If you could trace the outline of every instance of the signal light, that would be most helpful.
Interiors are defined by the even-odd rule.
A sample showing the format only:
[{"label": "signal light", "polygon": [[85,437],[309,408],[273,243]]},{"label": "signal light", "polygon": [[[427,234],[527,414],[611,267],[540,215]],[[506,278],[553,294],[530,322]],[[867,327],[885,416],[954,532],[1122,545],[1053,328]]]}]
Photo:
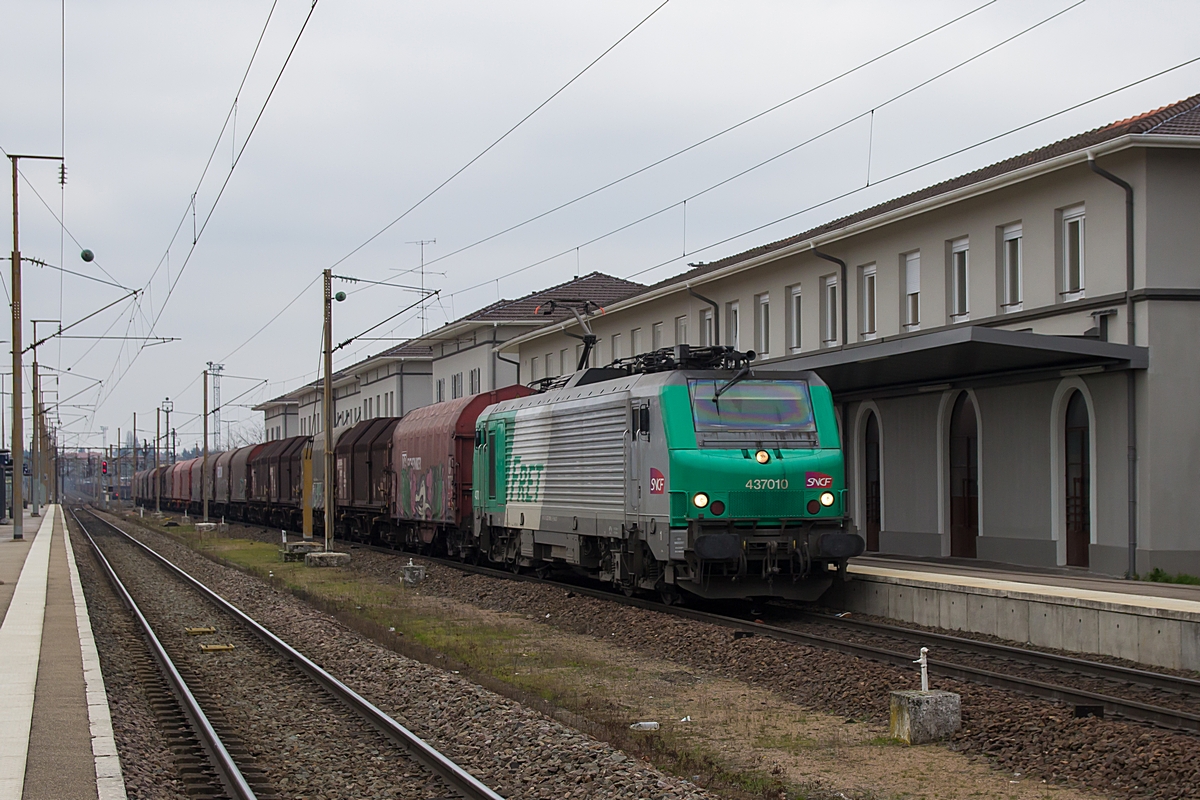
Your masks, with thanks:
[{"label": "signal light", "polygon": [[107,460],[101,460],[101,472],[106,475],[108,472],[108,464]]}]

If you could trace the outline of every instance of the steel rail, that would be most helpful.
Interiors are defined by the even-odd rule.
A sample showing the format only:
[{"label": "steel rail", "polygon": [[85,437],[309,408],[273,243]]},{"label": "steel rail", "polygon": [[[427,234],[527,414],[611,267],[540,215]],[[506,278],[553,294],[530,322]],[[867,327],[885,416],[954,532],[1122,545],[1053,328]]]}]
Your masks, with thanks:
[{"label": "steel rail", "polygon": [[[626,596],[605,590],[565,583],[427,556],[421,558],[463,571],[505,579],[544,584],[605,600],[781,640],[813,646],[908,669],[912,669],[913,655],[762,623],[752,623],[728,616]],[[1071,705],[1103,709],[1104,714],[1174,730],[1200,732],[1200,715],[1059,685],[930,658],[928,664],[930,673],[941,677],[1003,689]],[[398,555],[403,551],[355,542],[357,546]],[[1022,657],[1029,652],[1019,648],[1010,648]],[[1165,680],[1171,680],[1172,676],[1159,675]]]},{"label": "steel rail", "polygon": [[165,557],[89,509],[89,514],[145,551],[169,571],[194,588],[211,602],[246,626],[257,636],[297,666],[337,698],[377,727],[387,736],[405,748],[415,758],[469,800],[505,800],[503,798],[383,711],[278,637],[265,627]]},{"label": "steel rail", "polygon": [[181,705],[193,729],[198,735],[221,781],[236,800],[256,800],[256,795],[244,777],[155,633],[152,627],[97,544],[72,508],[70,512],[77,525],[91,545],[111,584],[123,603],[135,618],[149,646],[151,652]]},{"label": "steel rail", "polygon": [[802,613],[820,623],[843,627],[854,627],[876,631],[904,638],[940,642],[949,647],[979,655],[1019,660],[1036,665],[1085,675],[1115,682],[1132,683],[1151,688],[1191,695],[1200,695],[1200,680],[1138,669],[996,643],[982,641],[946,634],[929,632],[858,619],[808,612]]}]

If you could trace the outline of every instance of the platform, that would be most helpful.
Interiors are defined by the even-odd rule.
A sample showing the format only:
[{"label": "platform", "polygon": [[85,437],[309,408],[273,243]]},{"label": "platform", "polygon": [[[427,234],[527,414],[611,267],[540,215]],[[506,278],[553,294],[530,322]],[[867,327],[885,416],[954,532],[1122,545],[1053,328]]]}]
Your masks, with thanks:
[{"label": "platform", "polygon": [[1076,570],[1029,569],[960,560],[916,560],[871,556],[852,559],[849,569],[852,581],[835,587],[824,601],[841,609],[932,627],[993,635],[1011,641],[1075,653],[1107,655],[1153,666],[1200,671],[1200,587],[1113,579]]},{"label": "platform", "polygon": [[0,526],[0,608],[0,698],[0,800],[36,800],[71,797],[122,800],[126,797],[113,735],[108,703],[86,605],[61,507],[49,505],[41,518],[24,517],[25,541],[12,541],[12,525]]}]

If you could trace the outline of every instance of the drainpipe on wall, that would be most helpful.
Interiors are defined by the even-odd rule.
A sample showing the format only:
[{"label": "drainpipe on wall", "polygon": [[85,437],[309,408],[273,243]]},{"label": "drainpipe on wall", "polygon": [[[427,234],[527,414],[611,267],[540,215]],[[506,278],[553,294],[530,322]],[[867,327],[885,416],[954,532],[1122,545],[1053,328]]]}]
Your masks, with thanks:
[{"label": "drainpipe on wall", "polygon": [[[1131,368],[1127,374],[1127,413],[1128,489],[1128,562],[1126,579],[1137,579],[1136,561],[1138,541],[1137,528],[1137,465],[1136,396],[1135,373]],[[1094,156],[1090,151],[1087,155],[1089,166],[1093,172],[1123,188],[1126,196],[1126,279],[1125,306],[1127,325],[1127,344],[1136,345],[1133,294],[1135,282],[1134,257],[1134,190],[1130,184],[1096,164]]]},{"label": "drainpipe on wall", "polygon": [[842,260],[819,251],[814,244],[811,249],[812,254],[819,258],[840,265],[840,282],[841,346],[844,347],[848,342],[847,299],[848,288],[847,283],[847,272],[846,263]]},{"label": "drainpipe on wall", "polygon": [[519,360],[512,360],[504,357],[497,352],[495,356],[497,360],[514,365],[517,369],[517,377],[516,382],[519,386],[521,384],[520,377],[520,372],[521,368]]},{"label": "drainpipe on wall", "polygon": [[690,295],[712,306],[714,310],[714,340],[713,344],[720,345],[719,323],[720,315],[720,308],[718,303],[694,291],[689,284],[686,289]]}]

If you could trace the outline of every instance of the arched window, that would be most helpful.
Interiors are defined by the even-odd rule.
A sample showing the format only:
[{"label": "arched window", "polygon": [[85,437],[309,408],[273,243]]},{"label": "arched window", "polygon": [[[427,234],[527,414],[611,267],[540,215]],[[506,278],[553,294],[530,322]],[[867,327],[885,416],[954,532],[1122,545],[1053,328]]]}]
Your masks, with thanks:
[{"label": "arched window", "polygon": [[867,552],[876,552],[880,549],[879,540],[881,528],[880,440],[878,419],[874,411],[868,411],[864,434],[863,468],[864,512],[864,526]]},{"label": "arched window", "polygon": [[1089,548],[1091,537],[1090,505],[1091,501],[1090,472],[1090,440],[1089,417],[1085,398],[1080,391],[1074,390],[1068,402],[1065,419],[1065,502],[1066,556],[1067,566],[1089,567]]},{"label": "arched window", "polygon": [[969,393],[963,392],[956,398],[951,415],[949,435],[949,461],[951,557],[976,558],[976,542],[979,532],[978,509],[978,429],[976,411]]}]

